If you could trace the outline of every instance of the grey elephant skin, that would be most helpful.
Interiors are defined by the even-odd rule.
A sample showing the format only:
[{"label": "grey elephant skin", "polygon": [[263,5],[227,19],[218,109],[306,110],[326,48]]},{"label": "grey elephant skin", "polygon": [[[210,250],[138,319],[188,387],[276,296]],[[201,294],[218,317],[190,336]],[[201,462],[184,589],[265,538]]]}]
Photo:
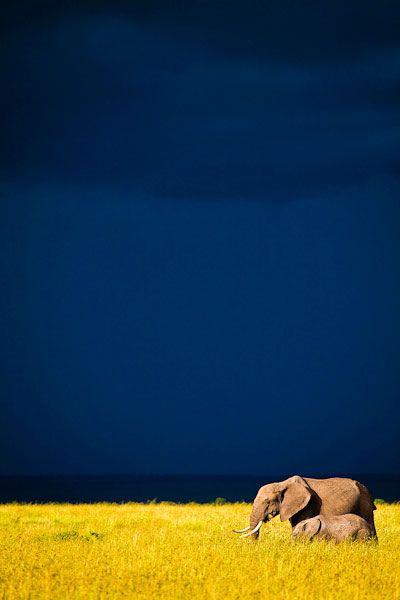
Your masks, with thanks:
[{"label": "grey elephant skin", "polygon": [[346,540],[366,540],[375,538],[373,530],[370,524],[360,516],[352,514],[327,517],[321,515],[302,521],[294,527],[292,534],[294,538],[306,539],[310,540],[317,539],[333,540],[336,542],[342,542]]},{"label": "grey elephant skin", "polygon": [[250,532],[244,535],[252,535],[254,539],[258,538],[260,526],[270,518],[279,514],[282,521],[289,520],[293,529],[301,521],[320,515],[327,518],[340,515],[353,514],[362,517],[371,527],[372,535],[376,538],[376,531],[374,521],[374,512],[376,508],[368,490],[363,484],[349,478],[338,477],[323,479],[312,478],[295,475],[281,482],[272,483],[265,485],[260,488],[254,501],[250,518]]}]

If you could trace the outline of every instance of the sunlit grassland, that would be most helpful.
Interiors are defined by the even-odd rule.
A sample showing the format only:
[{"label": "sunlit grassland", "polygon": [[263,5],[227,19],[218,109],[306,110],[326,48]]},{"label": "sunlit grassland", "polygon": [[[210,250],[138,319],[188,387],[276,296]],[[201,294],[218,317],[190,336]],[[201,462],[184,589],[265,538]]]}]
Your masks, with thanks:
[{"label": "sunlit grassland", "polygon": [[247,525],[250,507],[246,504],[204,505],[191,504],[180,505],[160,504],[26,505],[0,505],[0,597],[13,600],[36,599],[102,598],[175,599],[289,599],[320,600],[361,599],[400,599],[400,505],[379,505],[375,515],[380,544],[356,542],[336,545],[330,542],[296,542],[290,539],[290,526],[276,519],[263,526],[259,542],[243,539],[232,533],[232,528]]}]

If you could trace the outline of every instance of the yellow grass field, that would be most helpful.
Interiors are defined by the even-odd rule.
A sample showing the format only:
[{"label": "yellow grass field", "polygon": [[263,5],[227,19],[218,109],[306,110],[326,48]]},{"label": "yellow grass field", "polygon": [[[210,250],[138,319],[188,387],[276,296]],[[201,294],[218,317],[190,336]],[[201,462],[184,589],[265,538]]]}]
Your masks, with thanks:
[{"label": "yellow grass field", "polygon": [[0,597],[8,600],[41,599],[72,599],[122,598],[171,600],[190,599],[244,600],[248,599],[333,600],[349,599],[400,600],[400,505],[379,505],[376,515],[379,544],[358,542],[336,545],[331,542],[296,542],[290,539],[290,526],[276,519],[263,526],[259,542],[240,538],[232,532],[232,528],[247,525],[250,506],[246,504],[205,505],[133,504],[56,505],[23,505],[13,504],[0,506]]}]

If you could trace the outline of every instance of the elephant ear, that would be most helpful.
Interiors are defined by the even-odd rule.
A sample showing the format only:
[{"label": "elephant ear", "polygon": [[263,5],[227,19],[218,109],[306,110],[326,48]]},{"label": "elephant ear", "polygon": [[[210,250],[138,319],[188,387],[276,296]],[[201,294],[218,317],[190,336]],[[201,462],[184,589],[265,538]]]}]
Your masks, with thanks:
[{"label": "elephant ear", "polygon": [[300,483],[295,482],[289,483],[283,494],[283,498],[280,507],[280,517],[282,522],[289,519],[302,510],[308,503],[311,497],[311,493],[307,486]]},{"label": "elephant ear", "polygon": [[319,533],[320,530],[322,525],[321,520],[317,517],[316,517],[307,521],[304,526],[303,529],[304,532],[310,540]]}]

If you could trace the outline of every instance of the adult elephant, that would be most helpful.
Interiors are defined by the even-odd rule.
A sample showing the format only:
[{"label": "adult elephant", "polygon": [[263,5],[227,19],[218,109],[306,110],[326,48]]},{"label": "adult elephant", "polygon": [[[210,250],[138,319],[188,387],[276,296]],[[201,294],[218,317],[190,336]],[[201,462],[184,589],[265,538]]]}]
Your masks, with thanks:
[{"label": "adult elephant", "polygon": [[376,508],[368,489],[362,484],[352,479],[339,477],[324,479],[301,477],[296,475],[281,482],[272,483],[265,485],[260,488],[254,501],[250,519],[250,526],[242,530],[235,530],[238,534],[247,531],[242,537],[252,535],[257,540],[262,523],[279,514],[281,521],[289,520],[293,529],[301,521],[320,515],[328,517],[351,513],[364,518],[371,527],[374,538],[376,534],[373,512]]}]

